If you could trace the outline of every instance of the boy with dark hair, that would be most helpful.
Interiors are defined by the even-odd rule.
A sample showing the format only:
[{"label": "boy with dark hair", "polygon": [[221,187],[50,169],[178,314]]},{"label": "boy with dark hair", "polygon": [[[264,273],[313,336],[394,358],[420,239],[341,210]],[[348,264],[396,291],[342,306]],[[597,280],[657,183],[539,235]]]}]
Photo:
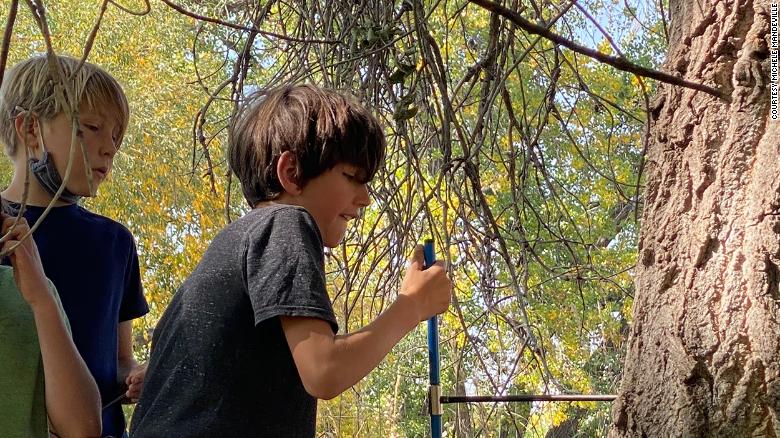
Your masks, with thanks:
[{"label": "boy with dark hair", "polygon": [[[137,365],[132,353],[132,321],[149,311],[142,292],[136,247],[131,233],[119,223],[86,210],[77,203],[79,197],[96,195],[98,187],[109,173],[127,127],[129,111],[125,93],[113,77],[95,65],[64,56],[38,56],[19,63],[6,72],[0,92],[0,138],[15,167],[12,182],[1,194],[7,200],[2,207],[9,215],[16,215],[26,200],[24,215],[28,223],[36,223],[59,190],[60,195],[33,236],[37,245],[46,275],[57,288],[71,326],[74,343],[96,381],[104,405],[126,392],[130,398],[138,398],[146,367]],[[103,436],[126,436],[122,406],[115,402],[103,409]]]},{"label": "boy with dark hair", "polygon": [[49,424],[52,431],[62,436],[99,437],[101,427],[99,394],[96,385],[70,337],[66,318],[54,286],[46,279],[34,240],[28,237],[29,226],[23,217],[18,220],[0,213],[0,252],[8,253],[12,267],[0,265],[0,369],[0,428],[4,438],[49,438]]},{"label": "boy with dark hair", "polygon": [[379,122],[363,107],[338,93],[309,85],[280,87],[247,104],[230,128],[229,164],[241,182],[244,195],[253,210],[219,232],[196,268],[178,291],[156,329],[146,382],[131,425],[131,434],[136,438],[182,436],[193,437],[236,436],[314,437],[317,399],[331,399],[350,387],[370,372],[402,337],[424,320],[448,309],[452,287],[441,262],[423,272],[422,247],[417,248],[396,301],[372,323],[355,333],[336,335],[338,327],[326,289],[323,246],[334,247],[343,239],[348,222],[370,203],[367,185],[384,161],[385,140]]}]

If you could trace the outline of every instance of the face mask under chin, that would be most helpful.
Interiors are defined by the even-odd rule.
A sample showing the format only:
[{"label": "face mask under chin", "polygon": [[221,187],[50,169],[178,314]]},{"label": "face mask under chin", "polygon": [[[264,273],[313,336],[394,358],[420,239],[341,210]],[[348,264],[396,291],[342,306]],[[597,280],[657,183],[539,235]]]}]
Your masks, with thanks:
[{"label": "face mask under chin", "polygon": [[[30,170],[40,184],[51,196],[55,195],[62,184],[62,179],[54,164],[48,152],[45,151],[41,160],[30,158],[28,162]],[[81,196],[74,194],[65,188],[60,195],[59,199],[67,203],[74,203],[78,201]]]}]

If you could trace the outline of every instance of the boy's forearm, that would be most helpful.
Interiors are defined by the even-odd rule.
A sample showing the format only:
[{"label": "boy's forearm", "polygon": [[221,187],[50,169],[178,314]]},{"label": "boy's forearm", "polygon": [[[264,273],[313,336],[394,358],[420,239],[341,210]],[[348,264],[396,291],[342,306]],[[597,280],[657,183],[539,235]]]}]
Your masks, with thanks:
[{"label": "boy's forearm", "polygon": [[130,372],[140,364],[132,357],[118,357],[117,377],[117,381],[124,384],[125,381]]},{"label": "boy's forearm", "polygon": [[70,337],[53,298],[36,304],[33,310],[44,369],[46,405],[50,423],[60,436],[100,436],[101,427],[100,396],[96,385]]},{"label": "boy's forearm", "polygon": [[118,333],[117,343],[118,347],[117,380],[120,384],[125,385],[129,374],[139,365],[134,356],[133,351],[133,341],[132,328],[133,324],[132,320],[120,322],[117,327]]},{"label": "boy's forearm", "polygon": [[[335,375],[344,375],[350,381],[344,381],[342,391],[352,386],[374,369],[401,339],[418,325],[419,321],[411,304],[405,301],[407,297],[401,296],[373,322],[354,333],[336,336],[336,350],[340,353],[338,369]],[[353,373],[348,372],[354,369]]]},{"label": "boy's forearm", "polygon": [[[416,327],[419,322],[415,309],[407,297],[400,297],[374,321],[356,332],[337,336],[311,332],[308,337],[302,336],[304,346],[294,347],[293,354],[302,380],[310,394],[318,398],[327,399],[333,398],[354,385],[374,369],[404,336]],[[301,347],[307,352],[302,353],[294,351]],[[284,328],[287,334],[287,324]]]}]

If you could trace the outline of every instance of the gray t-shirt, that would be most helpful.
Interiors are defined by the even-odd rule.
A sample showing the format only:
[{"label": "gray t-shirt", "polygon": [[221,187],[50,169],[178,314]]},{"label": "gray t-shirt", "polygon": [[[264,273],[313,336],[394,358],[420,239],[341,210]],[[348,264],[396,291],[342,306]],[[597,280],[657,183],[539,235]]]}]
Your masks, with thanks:
[{"label": "gray t-shirt", "polygon": [[317,401],[304,390],[278,317],[282,315],[311,317],[329,321],[335,334],[338,328],[325,285],[323,245],[316,223],[304,208],[284,205],[275,205],[253,210],[245,216],[229,225],[216,236],[196,268],[177,292],[155,330],[151,357],[141,398],[135,409],[130,431],[132,437],[246,437],[251,436],[314,437]]}]

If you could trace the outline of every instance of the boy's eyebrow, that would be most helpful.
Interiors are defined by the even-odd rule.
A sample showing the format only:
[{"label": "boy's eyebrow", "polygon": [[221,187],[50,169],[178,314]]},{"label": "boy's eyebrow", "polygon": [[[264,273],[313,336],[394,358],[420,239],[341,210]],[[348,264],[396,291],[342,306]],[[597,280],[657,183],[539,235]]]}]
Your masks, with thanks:
[{"label": "boy's eyebrow", "polygon": [[344,163],[344,167],[343,171],[345,172],[349,172],[355,176],[363,176],[367,173],[365,169],[358,165],[350,163],[346,162],[348,163]]},{"label": "boy's eyebrow", "polygon": [[114,120],[118,126],[122,126],[122,121],[117,118],[113,117],[107,113],[103,111],[88,110],[86,111],[79,111],[79,121],[83,121],[85,120],[90,121],[105,122],[110,120]]},{"label": "boy's eyebrow", "polygon": [[366,183],[370,181],[368,177],[368,172],[364,169],[356,166],[355,168],[354,166],[354,177],[361,182]]},{"label": "boy's eyebrow", "polygon": [[86,109],[84,110],[79,110],[78,115],[79,113],[79,117],[95,117],[106,118],[107,115],[105,111],[101,111],[93,109]]}]

